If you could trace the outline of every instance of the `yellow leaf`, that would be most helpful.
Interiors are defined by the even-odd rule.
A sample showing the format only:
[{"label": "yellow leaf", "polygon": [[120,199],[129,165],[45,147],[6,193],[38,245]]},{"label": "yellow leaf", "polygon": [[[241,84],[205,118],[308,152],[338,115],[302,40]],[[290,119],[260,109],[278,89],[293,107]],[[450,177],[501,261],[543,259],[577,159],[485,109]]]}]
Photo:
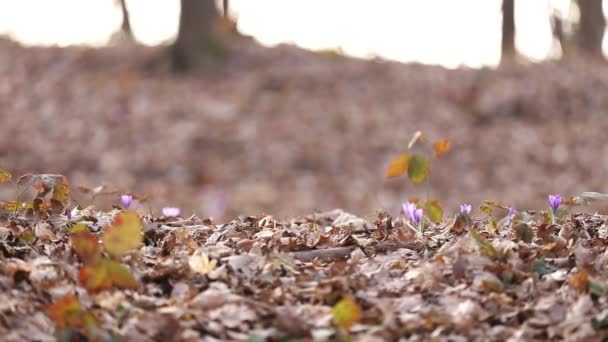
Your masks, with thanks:
[{"label": "yellow leaf", "polygon": [[11,180],[12,178],[12,174],[7,171],[0,168],[0,183],[5,183]]},{"label": "yellow leaf", "polygon": [[143,240],[142,227],[141,221],[137,213],[132,211],[128,211],[119,214],[115,217],[111,226],[106,228],[103,233],[103,240],[104,248],[112,257],[119,257],[140,246]]},{"label": "yellow leaf", "polygon": [[348,331],[355,324],[361,320],[362,314],[362,310],[360,306],[353,298],[348,297],[344,298],[334,305],[332,310],[333,322],[338,326]]},{"label": "yellow leaf", "polygon": [[437,141],[433,143],[434,153],[435,151],[435,157],[439,158],[442,155],[449,151],[450,147],[450,142],[447,140],[443,139],[441,140],[437,140]]},{"label": "yellow leaf", "polygon": [[402,154],[393,159],[390,164],[386,174],[388,178],[396,177],[406,173],[408,170],[408,166],[410,158],[410,154]]},{"label": "yellow leaf", "polygon": [[62,175],[57,175],[57,180],[53,188],[52,199],[57,201],[64,205],[66,205],[69,200],[69,194],[70,192],[68,182],[66,177]]},{"label": "yellow leaf", "polygon": [[210,260],[207,254],[202,253],[200,254],[194,254],[189,258],[188,263],[191,269],[195,272],[200,274],[205,275],[209,273],[215,269],[218,260]]}]

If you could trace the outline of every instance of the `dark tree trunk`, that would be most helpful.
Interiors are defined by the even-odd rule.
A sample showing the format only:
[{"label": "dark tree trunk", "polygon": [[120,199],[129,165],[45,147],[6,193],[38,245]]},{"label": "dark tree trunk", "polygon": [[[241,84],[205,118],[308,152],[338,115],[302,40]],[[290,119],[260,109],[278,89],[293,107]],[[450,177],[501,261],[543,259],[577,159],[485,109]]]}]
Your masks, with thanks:
[{"label": "dark tree trunk", "polygon": [[514,0],[503,0],[502,7],[502,29],[501,52],[501,62],[513,60],[516,54],[515,41]]},{"label": "dark tree trunk", "polygon": [[172,48],[172,63],[176,71],[187,71],[195,69],[217,58],[222,53],[222,49],[218,39],[213,30],[219,16],[214,0],[181,0],[181,10],[178,34],[176,41]]},{"label": "dark tree trunk", "polygon": [[126,0],[120,0],[120,3],[123,17],[122,20],[121,30],[130,41],[134,41],[134,38],[130,22],[130,17],[128,9],[126,4]]},{"label": "dark tree trunk", "polygon": [[223,15],[224,17],[228,17],[229,13],[229,0],[223,0]]},{"label": "dark tree trunk", "polygon": [[602,0],[577,0],[577,4],[580,12],[580,18],[577,29],[575,39],[578,47],[581,52],[591,57],[603,59],[602,45],[606,21],[603,13]]}]

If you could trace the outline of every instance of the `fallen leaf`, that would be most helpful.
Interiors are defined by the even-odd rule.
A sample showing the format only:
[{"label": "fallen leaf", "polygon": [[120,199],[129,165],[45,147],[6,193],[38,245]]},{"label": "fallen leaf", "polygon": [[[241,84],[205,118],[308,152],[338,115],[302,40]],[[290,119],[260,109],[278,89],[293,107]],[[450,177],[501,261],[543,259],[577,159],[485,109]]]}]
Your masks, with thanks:
[{"label": "fallen leaf", "polygon": [[572,287],[580,293],[586,292],[589,287],[590,279],[589,281],[589,276],[588,272],[586,268],[584,268],[579,271],[573,274],[569,277],[568,281],[571,287]]},{"label": "fallen leaf", "polygon": [[218,260],[210,260],[206,253],[202,253],[200,254],[194,254],[189,257],[188,263],[191,269],[195,272],[204,275],[206,275],[215,269]]}]

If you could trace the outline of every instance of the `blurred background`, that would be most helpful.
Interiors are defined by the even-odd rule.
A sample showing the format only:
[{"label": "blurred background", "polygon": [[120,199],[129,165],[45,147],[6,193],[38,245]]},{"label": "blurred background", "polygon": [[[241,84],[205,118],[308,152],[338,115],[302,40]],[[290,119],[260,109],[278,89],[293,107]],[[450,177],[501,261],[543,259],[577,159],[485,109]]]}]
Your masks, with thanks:
[{"label": "blurred background", "polygon": [[[379,208],[397,215],[402,201],[431,194],[442,201],[447,214],[455,211],[459,203],[493,199],[518,208],[540,209],[546,207],[546,194],[559,193],[567,197],[584,191],[607,191],[608,154],[606,149],[608,70],[605,64],[605,13],[602,0],[510,0],[376,0],[372,1],[320,0],[123,0],[0,0],[0,165],[17,176],[24,173],[59,173],[68,176],[76,204],[106,207],[119,204],[119,193],[132,192],[149,198],[149,204],[156,213],[163,206],[180,206],[185,216],[192,213],[224,220],[239,215],[267,213],[286,218],[339,207],[363,217],[372,217]],[[444,138],[452,142],[452,151],[433,163],[430,183],[415,187],[404,178],[386,179],[385,173],[391,158],[406,151],[409,137],[420,129],[432,140]],[[102,184],[110,194],[94,198],[76,189],[79,185],[93,190]],[[15,188],[0,188],[0,200],[14,199]]]}]

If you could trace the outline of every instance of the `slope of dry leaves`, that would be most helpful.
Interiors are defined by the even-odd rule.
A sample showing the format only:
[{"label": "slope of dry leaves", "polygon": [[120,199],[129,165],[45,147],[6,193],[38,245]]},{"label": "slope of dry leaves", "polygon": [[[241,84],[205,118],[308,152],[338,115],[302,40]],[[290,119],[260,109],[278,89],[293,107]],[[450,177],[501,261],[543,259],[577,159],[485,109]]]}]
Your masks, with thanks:
[{"label": "slope of dry leaves", "polygon": [[[27,219],[20,215],[3,216],[0,222],[0,333],[5,341],[53,341],[53,323],[45,313],[46,307],[68,294],[75,294],[99,322],[98,336],[101,340],[120,337],[130,341],[256,341],[294,339],[339,340],[336,328],[332,323],[332,307],[341,297],[352,296],[363,308],[362,319],[351,328],[350,336],[353,341],[409,340],[468,341],[508,340],[515,341],[549,340],[594,341],[608,338],[608,313],[606,309],[608,289],[606,241],[608,234],[608,217],[600,215],[569,214],[555,225],[549,225],[543,216],[530,213],[520,216],[515,226],[505,225],[496,232],[485,229],[483,217],[474,218],[468,229],[478,228],[484,241],[478,243],[466,231],[448,222],[428,228],[423,236],[417,236],[404,225],[404,221],[380,214],[374,223],[338,210],[280,222],[271,216],[241,217],[225,224],[216,224],[193,216],[188,219],[143,217],[145,244],[122,260],[140,281],[137,290],[110,290],[91,296],[78,284],[77,269],[81,263],[71,250],[67,230],[76,223],[85,223],[94,234],[107,224],[118,211],[106,212],[85,209],[75,212],[70,222],[62,215],[43,221]],[[37,238],[29,243],[18,237],[30,232]]]},{"label": "slope of dry leaves", "polygon": [[[168,204],[180,207],[186,212],[222,218],[266,212],[286,218],[338,207],[371,219],[379,208],[396,214],[402,201],[425,194],[425,190],[398,179],[387,181],[383,174],[390,159],[403,151],[412,132],[421,130],[431,137],[451,140],[453,152],[434,166],[430,191],[450,209],[463,202],[476,203],[484,199],[496,199],[519,208],[540,208],[548,192],[571,195],[584,191],[604,191],[608,165],[608,148],[603,142],[608,123],[605,112],[608,107],[608,67],[580,62],[509,66],[495,70],[449,70],[439,67],[352,59],[327,53],[317,54],[286,46],[268,49],[249,42],[239,43],[226,65],[213,72],[181,77],[149,67],[159,50],[151,48],[26,48],[5,39],[0,42],[0,109],[0,165],[14,173],[64,173],[74,185],[93,187],[104,183],[122,192],[130,191],[151,195],[153,208]],[[118,202],[116,197],[95,202],[103,208]],[[0,197],[9,198],[12,190],[2,190]]]}]

